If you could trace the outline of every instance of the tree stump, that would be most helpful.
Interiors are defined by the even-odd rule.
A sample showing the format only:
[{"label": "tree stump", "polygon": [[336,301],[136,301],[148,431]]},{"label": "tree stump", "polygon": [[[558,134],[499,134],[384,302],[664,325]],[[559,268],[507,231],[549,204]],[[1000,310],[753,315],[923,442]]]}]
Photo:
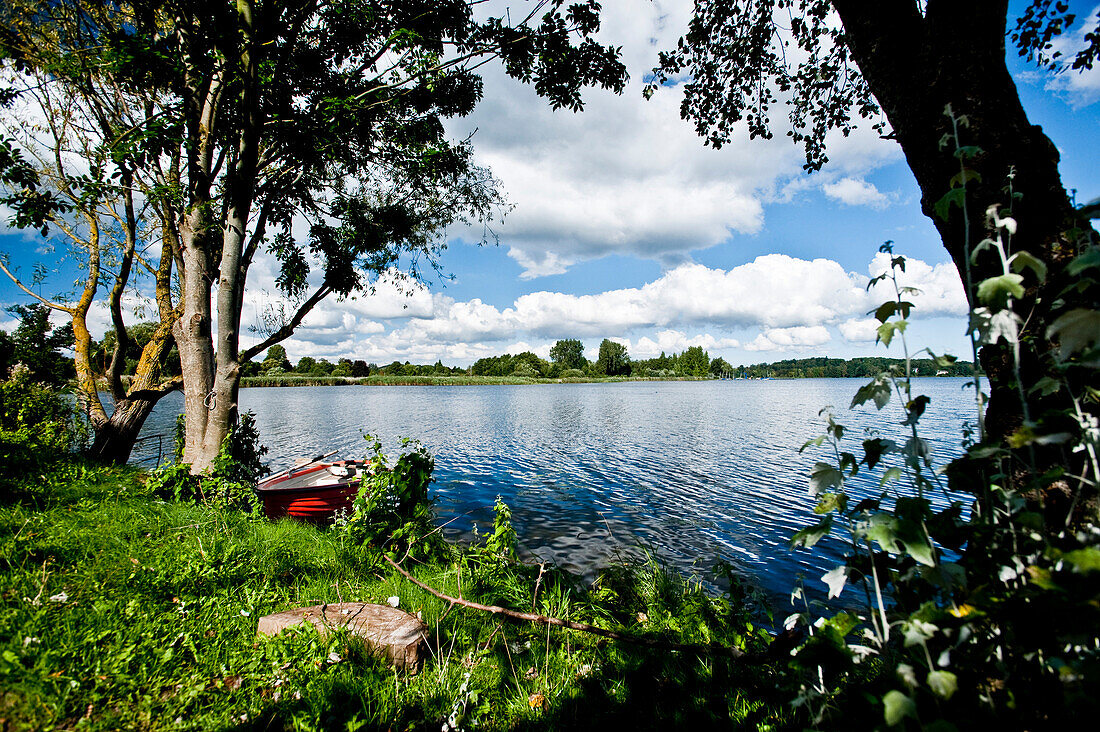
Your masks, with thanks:
[{"label": "tree stump", "polygon": [[309,622],[320,634],[326,635],[331,628],[346,628],[351,634],[363,639],[367,646],[384,657],[397,668],[415,671],[420,661],[420,647],[426,642],[428,628],[420,619],[394,607],[357,602],[345,602],[296,608],[264,616],[259,619],[257,634],[275,635],[289,627]]}]

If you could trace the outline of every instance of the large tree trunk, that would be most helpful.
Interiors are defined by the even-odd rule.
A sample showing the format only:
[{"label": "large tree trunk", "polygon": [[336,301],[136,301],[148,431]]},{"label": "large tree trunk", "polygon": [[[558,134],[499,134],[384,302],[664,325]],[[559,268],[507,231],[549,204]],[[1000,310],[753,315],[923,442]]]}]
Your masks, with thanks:
[{"label": "large tree trunk", "polygon": [[[986,418],[987,437],[1001,441],[1020,428],[1029,405],[1033,416],[1056,403],[1020,398],[1044,375],[1039,363],[1050,347],[1045,336],[1055,292],[1066,285],[1056,277],[1079,251],[1070,231],[1081,225],[1058,173],[1059,153],[1040,128],[1029,122],[1005,62],[1007,0],[989,0],[961,3],[950,0],[929,0],[923,17],[912,0],[834,0],[851,52],[890,123],[922,191],[922,209],[933,221],[964,282],[975,286],[985,278],[1003,273],[996,256],[984,256],[968,270],[968,253],[989,234],[985,212],[993,206],[1010,207],[1019,227],[1011,242],[1013,251],[1025,250],[1044,261],[1055,277],[1045,285],[1030,277],[1026,296],[1015,303],[1016,312],[1026,319],[1018,385],[1012,351],[1003,342],[983,347],[980,359],[989,379],[991,392]],[[960,144],[980,147],[982,151],[966,163],[981,176],[966,185],[967,216],[954,207],[946,220],[936,215],[935,208],[961,170],[953,139],[944,145],[945,136],[953,133],[952,120],[944,112],[949,104],[956,118],[966,116],[959,128]],[[1040,469],[1060,462],[1056,447],[1038,460]],[[967,288],[972,307],[976,305],[973,288]]]},{"label": "large tree trunk", "polygon": [[128,461],[144,422],[153,409],[162,394],[158,392],[146,392],[152,398],[135,398],[127,397],[115,404],[114,410],[108,420],[96,426],[94,441],[88,453],[91,458],[100,462],[114,464],[123,464]]}]

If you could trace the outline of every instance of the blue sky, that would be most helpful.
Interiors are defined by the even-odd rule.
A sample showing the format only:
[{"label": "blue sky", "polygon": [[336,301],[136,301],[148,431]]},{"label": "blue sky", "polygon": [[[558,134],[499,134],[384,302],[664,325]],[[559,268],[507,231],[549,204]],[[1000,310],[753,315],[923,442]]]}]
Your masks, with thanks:
[{"label": "blue sky", "polygon": [[[633,79],[622,96],[589,90],[585,113],[553,112],[530,89],[485,66],[485,99],[472,116],[449,123],[456,139],[472,133],[478,161],[494,170],[514,208],[499,228],[500,246],[478,247],[471,232],[453,231],[441,264],[453,280],[432,280],[410,297],[383,283],[374,296],[323,303],[285,345],[291,357],[352,357],[385,364],[395,359],[465,365],[482,356],[531,349],[545,357],[556,338],[581,337],[592,354],[604,336],[622,341],[637,359],[697,345],[735,364],[822,355],[837,357],[887,354],[875,341],[867,313],[886,296],[862,292],[868,277],[883,265],[876,248],[887,238],[910,260],[909,279],[923,290],[909,334],[912,345],[968,356],[962,289],[931,223],[920,214],[918,190],[897,146],[874,135],[869,125],[830,146],[830,163],[819,174],[802,173],[800,150],[782,137],[764,143],[741,136],[719,152],[707,148],[678,114],[679,90],[664,90],[648,103],[641,98],[642,77],[654,64],[658,50],[671,47],[687,25],[691,2],[620,0],[605,4],[603,38],[620,46]],[[1063,182],[1084,202],[1100,196],[1100,155],[1096,141],[1100,120],[1100,71],[1053,77],[1011,58],[1010,63],[1026,110],[1061,150]],[[40,237],[11,231],[0,235],[0,245],[26,273],[35,260],[54,264]],[[259,259],[250,274],[246,324],[274,297],[272,262]],[[0,305],[27,300],[5,278],[0,281]],[[42,292],[62,291],[75,274],[67,267]],[[1094,17],[1100,5],[1074,2],[1080,15]],[[105,331],[107,318],[97,310],[92,333]],[[1070,49],[1084,23],[1064,41]],[[15,325],[4,313],[0,330]]]}]

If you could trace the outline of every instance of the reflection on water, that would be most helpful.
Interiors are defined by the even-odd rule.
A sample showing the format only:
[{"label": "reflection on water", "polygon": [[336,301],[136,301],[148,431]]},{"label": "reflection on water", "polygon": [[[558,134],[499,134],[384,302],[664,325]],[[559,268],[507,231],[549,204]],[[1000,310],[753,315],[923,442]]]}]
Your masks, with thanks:
[{"label": "reflection on water", "polygon": [[[786,596],[800,571],[812,588],[821,574],[834,566],[843,549],[838,539],[825,539],[811,550],[789,551],[786,541],[796,530],[814,521],[806,478],[815,461],[831,459],[825,448],[798,449],[823,430],[819,410],[831,404],[851,435],[848,449],[859,455],[865,428],[875,427],[888,437],[904,439],[896,403],[877,416],[873,408],[850,411],[846,408],[862,380],[824,379],[780,381],[642,382],[521,386],[252,388],[241,391],[242,409],[253,411],[273,469],[289,466],[295,457],[341,449],[344,458],[365,453],[364,431],[380,437],[391,454],[402,436],[419,438],[436,457],[437,518],[455,538],[492,521],[492,505],[497,494],[510,505],[523,549],[532,556],[587,574],[619,557],[647,552],[688,574],[708,579],[710,566],[722,556],[774,597]],[[961,427],[973,414],[972,393],[961,379],[917,379],[915,391],[933,399],[920,425],[940,464],[961,451]],[[142,434],[169,433],[183,401],[177,393],[160,404]],[[881,469],[872,476],[858,476],[853,487],[856,493],[876,491]]]}]

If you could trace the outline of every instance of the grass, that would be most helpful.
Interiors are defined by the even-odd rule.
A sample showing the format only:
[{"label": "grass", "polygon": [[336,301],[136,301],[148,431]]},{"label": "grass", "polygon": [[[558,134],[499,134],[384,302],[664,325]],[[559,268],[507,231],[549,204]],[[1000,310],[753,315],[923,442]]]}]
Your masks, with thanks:
[{"label": "grass", "polygon": [[[773,669],[705,655],[649,650],[547,626],[504,622],[488,614],[447,605],[388,569],[374,552],[344,540],[339,533],[288,522],[271,523],[194,504],[158,501],[145,488],[142,475],[129,469],[94,467],[69,459],[0,483],[0,729],[295,729],[384,730],[470,728],[515,730],[632,728],[773,728],[788,720],[786,703],[794,693],[777,687]],[[604,574],[595,587],[584,587],[568,573],[502,561],[477,548],[456,549],[440,564],[414,568],[419,579],[451,595],[683,642],[716,642],[756,649],[766,641],[736,598],[712,597],[654,566],[622,568]],[[380,602],[396,594],[404,610],[421,613],[431,632],[431,655],[418,674],[397,673],[345,634],[322,638],[311,630],[294,630],[268,640],[254,634],[258,617],[294,606],[353,600]]]}]

